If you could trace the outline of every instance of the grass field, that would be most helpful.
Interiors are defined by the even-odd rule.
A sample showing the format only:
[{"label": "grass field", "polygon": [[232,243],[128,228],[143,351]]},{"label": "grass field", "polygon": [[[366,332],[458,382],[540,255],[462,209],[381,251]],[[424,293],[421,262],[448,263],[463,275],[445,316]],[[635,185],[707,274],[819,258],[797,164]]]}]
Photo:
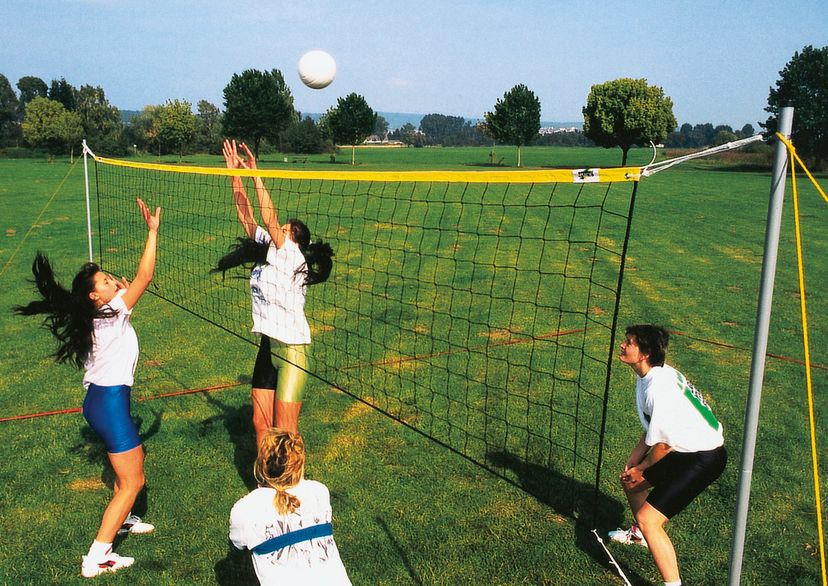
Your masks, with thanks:
[{"label": "grass field", "polygon": [[[325,482],[332,491],[336,540],[354,584],[621,584],[583,521],[571,518],[561,498],[539,500],[335,390],[311,380],[301,426],[309,446],[308,476]],[[686,582],[693,584],[722,584],[726,577],[769,184],[767,173],[735,173],[705,164],[674,169],[641,182],[621,306],[620,324],[652,320],[682,334],[674,337],[669,360],[712,397],[712,406],[723,423],[731,459],[723,477],[670,526]],[[247,384],[252,356],[251,346],[150,295],[141,301],[133,320],[143,348],[133,396],[141,400],[166,392],[235,384],[222,390],[134,402],[147,448],[147,517],[159,526],[155,535],[128,538],[118,550],[137,558],[136,567],[104,579],[109,583],[250,583],[251,571],[244,559],[227,554],[227,519],[231,505],[250,488],[253,451]],[[0,583],[78,583],[78,563],[96,529],[112,483],[102,448],[78,413],[0,423],[2,469]],[[66,280],[86,256],[82,168],[60,161],[0,161],[0,188],[4,235],[0,245],[0,324],[5,342],[0,352],[0,417],[78,407],[82,398],[79,373],[49,360],[52,342],[34,321],[11,316],[10,306],[30,299],[29,266],[35,249],[47,250]],[[788,360],[768,359],[742,583],[814,584],[819,573],[803,367]],[[616,364],[613,374],[600,500],[607,516],[624,520],[623,496],[614,479],[640,432],[634,411],[632,373]],[[801,184],[813,364],[828,365],[825,319],[828,315],[825,204]],[[786,203],[769,353],[802,359],[790,200]],[[472,170],[487,160],[488,149],[396,149],[387,151],[359,150],[357,170],[450,168]],[[575,167],[618,164],[615,150],[528,148],[522,153],[526,166]],[[659,583],[647,551],[615,547],[613,552],[635,584]],[[825,429],[827,370],[815,368],[817,427]],[[547,469],[524,467],[515,470],[527,488],[557,481]],[[324,156],[288,168],[331,169]],[[216,157],[186,157],[185,164],[219,164]],[[633,151],[630,164],[647,163],[649,151]],[[498,153],[513,157],[513,149],[498,147]],[[285,165],[275,157],[263,157],[267,163]]]}]

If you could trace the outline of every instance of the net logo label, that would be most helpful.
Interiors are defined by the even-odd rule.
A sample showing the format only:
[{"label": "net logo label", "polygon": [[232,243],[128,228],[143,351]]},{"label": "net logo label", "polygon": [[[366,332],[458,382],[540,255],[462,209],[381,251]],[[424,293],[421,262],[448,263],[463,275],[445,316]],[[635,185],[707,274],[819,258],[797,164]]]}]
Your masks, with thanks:
[{"label": "net logo label", "polygon": [[586,168],[584,169],[573,169],[572,171],[574,183],[596,183],[600,182],[600,173],[599,169],[592,169]]}]

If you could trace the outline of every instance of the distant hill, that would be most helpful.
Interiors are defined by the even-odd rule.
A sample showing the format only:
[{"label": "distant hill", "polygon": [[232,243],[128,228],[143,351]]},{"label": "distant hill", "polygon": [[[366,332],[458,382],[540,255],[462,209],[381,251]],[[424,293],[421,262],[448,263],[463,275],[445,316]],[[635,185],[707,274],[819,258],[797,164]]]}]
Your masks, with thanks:
[{"label": "distant hill", "polygon": [[[425,114],[413,113],[383,112],[378,112],[379,115],[383,116],[388,123],[390,130],[394,130],[403,126],[407,123],[412,124],[415,128],[419,127],[420,122]],[[541,127],[564,128],[582,128],[584,122],[580,121],[559,122],[561,121],[541,121]],[[126,124],[135,116],[141,113],[140,111],[130,110],[120,110],[122,122]],[[318,122],[323,113],[302,112],[302,117],[311,117],[314,121]],[[481,118],[468,118],[464,118],[475,123]]]},{"label": "distant hill", "polygon": [[[401,127],[408,123],[412,124],[415,128],[419,127],[420,122],[425,114],[413,113],[383,112],[376,112],[385,118],[388,123],[390,131]],[[580,129],[583,125],[583,121],[541,121],[541,127],[566,128],[576,127]],[[314,121],[318,121],[322,114],[320,113],[309,113],[303,112],[302,117],[310,116]],[[478,122],[482,118],[472,117],[465,117],[466,120],[470,120],[474,123]]]}]

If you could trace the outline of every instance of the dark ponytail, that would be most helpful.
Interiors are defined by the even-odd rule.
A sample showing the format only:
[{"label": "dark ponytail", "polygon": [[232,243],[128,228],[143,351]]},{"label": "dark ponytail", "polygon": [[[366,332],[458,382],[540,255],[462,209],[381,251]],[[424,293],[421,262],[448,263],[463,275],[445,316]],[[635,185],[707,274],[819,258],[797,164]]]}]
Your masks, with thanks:
[{"label": "dark ponytail", "polygon": [[321,240],[311,242],[309,229],[301,220],[291,219],[287,221],[291,227],[291,237],[297,244],[305,259],[305,265],[296,271],[296,274],[305,273],[304,285],[309,286],[324,282],[328,279],[332,269],[334,252],[331,246]]},{"label": "dark ponytail", "polygon": [[232,244],[229,252],[219,259],[216,268],[211,269],[210,273],[221,272],[223,277],[226,271],[232,268],[249,264],[256,265],[262,265],[267,264],[267,256],[269,247],[268,243],[255,240],[248,237],[238,237],[233,245]]},{"label": "dark ponytail", "polygon": [[300,249],[306,261],[305,267],[297,272],[305,272],[305,277],[304,285],[309,286],[324,282],[328,279],[332,269],[334,252],[332,248],[329,244],[320,240],[312,243]]},{"label": "dark ponytail", "polygon": [[38,250],[32,265],[33,281],[42,298],[23,306],[14,306],[13,311],[20,316],[44,315],[44,325],[58,341],[58,346],[53,355],[58,362],[71,364],[79,368],[83,366],[92,350],[93,342],[94,318],[113,317],[117,313],[110,309],[105,310],[99,309],[89,295],[94,289],[94,275],[101,270],[95,263],[85,263],[73,280],[72,291],[68,290],[56,281],[53,270],[47,257]]}]

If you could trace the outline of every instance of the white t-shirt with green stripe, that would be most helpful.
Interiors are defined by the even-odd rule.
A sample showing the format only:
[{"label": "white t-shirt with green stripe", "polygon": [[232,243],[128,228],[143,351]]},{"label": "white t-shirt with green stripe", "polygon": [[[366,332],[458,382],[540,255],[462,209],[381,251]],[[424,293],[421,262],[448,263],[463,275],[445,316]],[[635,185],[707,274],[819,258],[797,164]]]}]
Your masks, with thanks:
[{"label": "white t-shirt with green stripe", "polygon": [[667,364],[660,366],[652,367],[644,377],[639,377],[636,384],[636,394],[638,413],[646,433],[645,442],[649,447],[662,442],[678,452],[688,453],[712,450],[723,445],[723,426],[717,419],[699,391],[688,381],[684,375]]}]

